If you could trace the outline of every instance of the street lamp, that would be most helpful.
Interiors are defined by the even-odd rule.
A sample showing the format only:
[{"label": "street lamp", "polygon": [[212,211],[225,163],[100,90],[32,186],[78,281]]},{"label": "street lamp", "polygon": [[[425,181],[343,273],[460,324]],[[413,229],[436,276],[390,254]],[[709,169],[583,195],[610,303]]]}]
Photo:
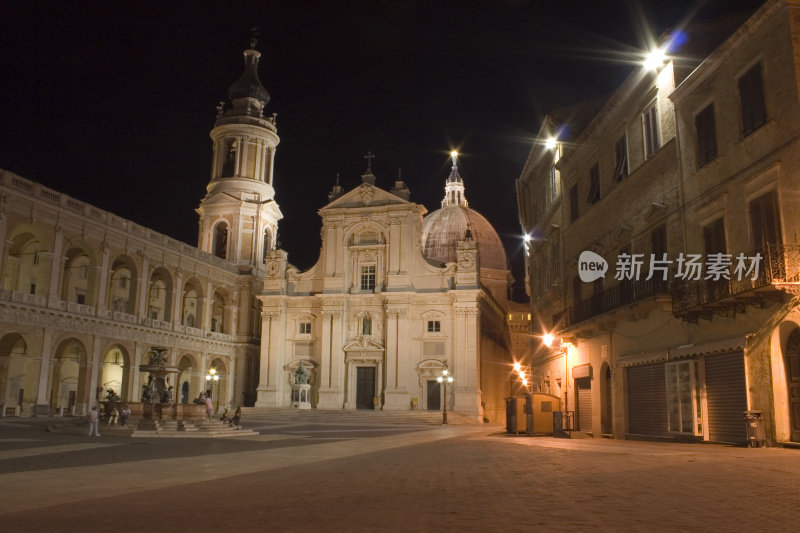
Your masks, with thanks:
[{"label": "street lamp", "polygon": [[[218,413],[219,407],[219,399],[218,395],[219,389],[219,381],[220,377],[217,373],[217,369],[213,367],[209,369],[208,373],[205,378],[210,388],[208,388],[216,398],[216,407],[215,409]],[[214,394],[213,387],[216,383],[218,390]]]},{"label": "street lamp", "polygon": [[452,383],[454,379],[452,375],[449,375],[449,370],[445,367],[442,371],[442,375],[437,378],[438,383],[443,383],[444,387],[444,395],[443,412],[442,425],[447,425],[447,384]]}]

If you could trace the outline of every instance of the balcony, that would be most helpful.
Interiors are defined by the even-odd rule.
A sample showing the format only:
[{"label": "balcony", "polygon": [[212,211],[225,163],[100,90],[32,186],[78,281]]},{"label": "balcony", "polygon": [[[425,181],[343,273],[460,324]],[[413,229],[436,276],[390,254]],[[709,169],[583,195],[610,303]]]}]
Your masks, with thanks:
[{"label": "balcony", "polygon": [[556,329],[561,329],[573,326],[595,317],[630,305],[644,300],[653,299],[658,296],[669,298],[669,283],[660,279],[652,279],[650,280],[634,280],[624,281],[615,286],[611,287],[580,301],[578,305],[567,309],[554,315],[552,327]]},{"label": "balcony", "polygon": [[[742,279],[736,279],[676,281],[672,286],[673,313],[680,318],[695,324],[699,318],[710,319],[715,315],[728,316],[745,311],[747,304],[762,308],[771,302],[782,302],[784,292],[800,296],[800,245],[769,245],[766,250],[756,277],[746,276]],[[750,252],[747,256],[755,256],[757,252]]]}]

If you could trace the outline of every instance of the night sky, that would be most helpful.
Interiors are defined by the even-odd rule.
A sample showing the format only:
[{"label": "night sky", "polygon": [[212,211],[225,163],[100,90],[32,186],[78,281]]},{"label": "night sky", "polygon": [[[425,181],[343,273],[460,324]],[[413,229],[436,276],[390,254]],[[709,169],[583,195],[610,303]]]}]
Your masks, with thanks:
[{"label": "night sky", "polygon": [[517,281],[516,298],[523,297],[523,262],[514,188],[543,116],[550,110],[613,91],[635,67],[631,61],[650,35],[656,37],[692,16],[702,19],[759,6],[760,0],[705,2],[679,1],[605,2],[493,0],[465,2],[397,1],[129,2],[23,2],[5,0],[0,7],[0,92],[1,96],[0,167],[196,246],[198,206],[209,180],[212,130],[217,104],[242,71],[242,52],[248,45],[251,26],[259,27],[260,79],[272,97],[265,114],[277,113],[276,199],[286,217],[279,223],[279,237],[291,263],[306,270],[318,257],[320,221],[316,211],[325,204],[337,172],[346,190],[359,185],[366,151],[375,152],[373,167],[378,186],[389,190],[400,168],[414,200],[432,211],[440,206],[451,148],[461,151],[460,168],[470,206],[485,215],[503,238]]}]

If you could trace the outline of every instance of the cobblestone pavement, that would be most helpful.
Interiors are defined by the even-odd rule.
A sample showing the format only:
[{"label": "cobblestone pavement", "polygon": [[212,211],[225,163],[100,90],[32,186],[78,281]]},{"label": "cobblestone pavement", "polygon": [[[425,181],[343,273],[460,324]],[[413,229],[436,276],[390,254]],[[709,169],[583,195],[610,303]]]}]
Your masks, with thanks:
[{"label": "cobblestone pavement", "polygon": [[[416,423],[395,424],[392,431],[372,431],[375,419],[351,417],[328,424],[295,417],[263,415],[253,425],[273,428],[259,437],[236,439],[165,439],[138,445],[125,437],[91,438],[80,435],[44,433],[42,422],[0,422],[0,527],[4,531],[173,531],[178,528],[194,531],[527,531],[551,529],[573,531],[797,531],[800,520],[800,450],[735,448],[715,445],[673,444],[605,440],[509,437],[496,427],[474,426],[422,429]],[[335,430],[335,438],[321,437],[331,429]],[[122,460],[109,461],[109,452]]]}]

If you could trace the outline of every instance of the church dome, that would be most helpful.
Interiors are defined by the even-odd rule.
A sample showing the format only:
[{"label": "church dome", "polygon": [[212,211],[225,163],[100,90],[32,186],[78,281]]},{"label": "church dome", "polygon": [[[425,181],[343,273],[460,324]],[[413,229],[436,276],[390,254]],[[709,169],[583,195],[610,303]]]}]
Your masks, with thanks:
[{"label": "church dome", "polygon": [[505,250],[498,234],[486,218],[478,212],[463,205],[447,205],[427,215],[423,220],[422,229],[422,239],[423,253],[427,258],[445,263],[450,262],[456,262],[457,242],[464,239],[468,227],[471,233],[472,238],[477,244],[479,255],[480,267],[501,270],[508,270]]}]

